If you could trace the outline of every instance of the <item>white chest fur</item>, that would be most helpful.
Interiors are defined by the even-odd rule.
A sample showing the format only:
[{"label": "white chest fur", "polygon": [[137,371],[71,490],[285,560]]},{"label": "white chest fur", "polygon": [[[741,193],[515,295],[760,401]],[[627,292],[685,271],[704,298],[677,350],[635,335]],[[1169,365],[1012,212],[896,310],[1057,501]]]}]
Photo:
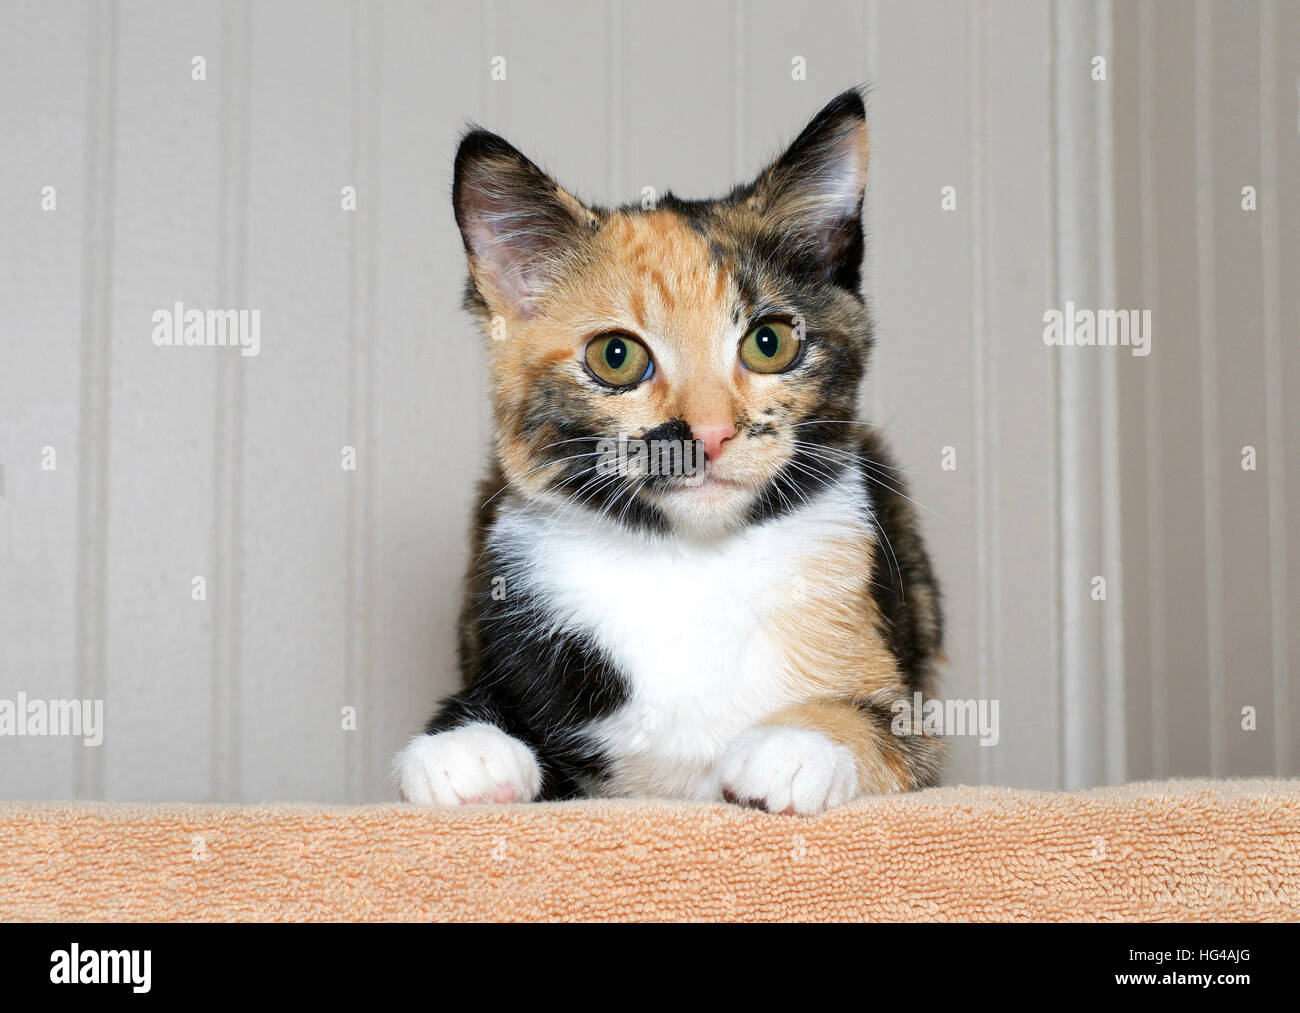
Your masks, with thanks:
[{"label": "white chest fur", "polygon": [[639,794],[706,799],[718,796],[714,762],[733,739],[767,715],[800,699],[799,687],[791,681],[768,633],[774,618],[805,592],[811,563],[827,541],[851,533],[868,538],[862,519],[865,493],[855,479],[846,479],[790,514],[719,541],[688,542],[634,535],[577,514],[559,517],[518,503],[504,507],[491,539],[511,564],[506,586],[526,585],[552,607],[560,628],[587,636],[615,663],[628,682],[627,704],[585,730],[613,760],[608,794]]}]

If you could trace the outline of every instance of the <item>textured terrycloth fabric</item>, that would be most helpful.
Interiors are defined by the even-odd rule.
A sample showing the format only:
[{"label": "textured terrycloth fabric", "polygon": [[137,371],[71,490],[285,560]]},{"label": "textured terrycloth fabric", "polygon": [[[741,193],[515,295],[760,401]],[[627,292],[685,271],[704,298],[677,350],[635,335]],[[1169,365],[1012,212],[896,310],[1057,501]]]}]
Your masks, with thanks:
[{"label": "textured terrycloth fabric", "polygon": [[814,819],[772,816],[731,806],[627,801],[437,809],[292,805],[253,806],[11,803],[0,805],[0,916],[7,919],[256,920],[746,919],[857,920],[1297,919],[1300,915],[1300,781],[1179,781],[1073,793],[1048,793],[987,788],[941,788],[911,795],[868,799]]}]

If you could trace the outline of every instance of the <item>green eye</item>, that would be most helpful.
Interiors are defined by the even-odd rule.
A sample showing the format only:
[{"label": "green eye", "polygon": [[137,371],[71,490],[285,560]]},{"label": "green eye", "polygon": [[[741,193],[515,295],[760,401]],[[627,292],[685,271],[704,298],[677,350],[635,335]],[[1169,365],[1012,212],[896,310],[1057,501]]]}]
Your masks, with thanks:
[{"label": "green eye", "polygon": [[785,322],[772,321],[758,324],[742,340],[739,353],[742,363],[751,370],[762,373],[778,373],[788,368],[794,360],[800,347],[792,327]]},{"label": "green eye", "polygon": [[635,385],[648,378],[653,373],[653,365],[648,349],[640,342],[626,335],[614,334],[596,337],[588,343],[585,352],[585,363],[598,380],[611,386],[622,387]]}]

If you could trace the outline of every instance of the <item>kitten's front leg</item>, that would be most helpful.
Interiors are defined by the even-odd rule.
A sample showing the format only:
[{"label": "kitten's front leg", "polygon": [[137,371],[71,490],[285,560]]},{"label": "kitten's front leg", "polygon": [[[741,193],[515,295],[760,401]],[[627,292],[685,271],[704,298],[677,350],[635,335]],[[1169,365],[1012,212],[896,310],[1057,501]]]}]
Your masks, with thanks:
[{"label": "kitten's front leg", "polygon": [[869,701],[821,701],[784,708],[737,737],[722,755],[717,771],[723,799],[777,813],[812,815],[843,804],[863,794],[907,791],[937,783],[942,759],[942,742],[927,736],[894,736],[890,729],[890,710],[886,698]]},{"label": "kitten's front leg", "polygon": [[402,799],[416,804],[445,806],[533,801],[541,793],[543,770],[534,749],[502,729],[503,722],[484,701],[455,696],[446,701],[438,714],[427,724],[425,733],[414,737],[395,759],[394,772]]}]

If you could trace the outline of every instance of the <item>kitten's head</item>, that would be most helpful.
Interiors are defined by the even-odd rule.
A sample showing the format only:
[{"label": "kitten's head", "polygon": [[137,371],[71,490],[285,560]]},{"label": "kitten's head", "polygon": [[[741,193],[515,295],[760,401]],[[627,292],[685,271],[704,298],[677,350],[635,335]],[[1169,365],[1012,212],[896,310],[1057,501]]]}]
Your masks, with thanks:
[{"label": "kitten's head", "polygon": [[[859,291],[867,143],[863,102],[857,91],[847,91],[821,110],[784,154],[753,181],[719,200],[687,201],[667,195],[653,208],[603,209],[582,204],[501,137],[477,129],[463,138],[455,162],[454,203],[470,266],[467,306],[479,316],[487,333],[499,462],[510,487],[524,499],[562,504],[638,527],[710,537],[777,515],[797,505],[843,471],[852,442],[856,396],[870,344],[868,317]],[[691,450],[703,451],[702,472],[669,474],[676,446],[678,472],[690,472]],[[645,440],[611,456],[618,440]]]}]

